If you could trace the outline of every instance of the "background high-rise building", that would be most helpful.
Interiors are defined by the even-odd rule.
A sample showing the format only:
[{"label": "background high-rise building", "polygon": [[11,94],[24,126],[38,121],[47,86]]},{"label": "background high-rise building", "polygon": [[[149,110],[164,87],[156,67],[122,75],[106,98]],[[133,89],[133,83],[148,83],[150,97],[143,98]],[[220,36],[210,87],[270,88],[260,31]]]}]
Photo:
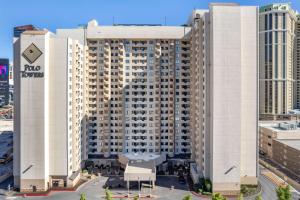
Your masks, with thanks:
[{"label": "background high-rise building", "polygon": [[259,74],[260,78],[260,119],[274,119],[285,118],[292,109],[300,109],[300,68],[295,59],[297,59],[297,49],[300,48],[299,43],[296,39],[299,33],[297,26],[298,21],[297,14],[287,2],[282,4],[273,4],[261,7],[260,10],[259,31],[260,41],[260,70]]},{"label": "background high-rise building", "polygon": [[13,34],[14,38],[19,38],[23,32],[33,30],[38,30],[36,27],[30,24],[31,25],[26,25],[14,27]]},{"label": "background high-rise building", "polygon": [[8,105],[9,103],[9,60],[7,59],[0,59],[0,106]]},{"label": "background high-rise building", "polygon": [[[214,192],[231,193],[238,193],[242,184],[257,184],[257,153],[256,149],[257,119],[257,44],[257,8],[240,6],[236,4],[211,4],[208,10],[195,10],[185,26],[131,25],[99,26],[95,20],[90,21],[87,26],[76,29],[58,29],[55,35],[46,31],[26,31],[15,42],[14,68],[15,90],[15,147],[16,151],[14,173],[16,185],[23,191],[34,190],[45,190],[51,187],[73,184],[81,164],[87,159],[99,165],[110,161],[116,163],[116,158],[126,155],[151,157],[172,158],[169,162],[177,162],[175,159],[195,162],[192,168],[195,182],[199,181],[199,176],[212,179]],[[229,145],[234,140],[236,145]],[[31,147],[27,148],[30,141]]]}]

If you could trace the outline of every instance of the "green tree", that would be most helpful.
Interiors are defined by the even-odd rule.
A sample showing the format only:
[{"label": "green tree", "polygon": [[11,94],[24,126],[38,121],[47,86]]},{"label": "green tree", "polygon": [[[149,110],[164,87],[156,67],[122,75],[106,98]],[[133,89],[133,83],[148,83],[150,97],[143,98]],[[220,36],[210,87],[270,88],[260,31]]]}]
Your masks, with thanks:
[{"label": "green tree", "polygon": [[285,186],[280,186],[276,189],[276,193],[277,193],[278,200],[291,200],[291,194],[289,185]]},{"label": "green tree", "polygon": [[192,196],[189,194],[188,194],[184,196],[183,199],[184,200],[192,200]]},{"label": "green tree", "polygon": [[204,191],[208,192],[212,192],[212,185],[210,180],[208,179],[207,178],[204,182]]},{"label": "green tree", "polygon": [[133,200],[139,200],[139,196],[137,195],[135,196],[134,196]]},{"label": "green tree", "polygon": [[238,200],[244,200],[244,197],[242,193],[241,192],[238,198]]},{"label": "green tree", "polygon": [[256,200],[263,200],[261,196],[262,195],[258,195],[255,199]]},{"label": "green tree", "polygon": [[105,200],[113,200],[111,191],[107,188],[105,190]]},{"label": "green tree", "polygon": [[80,200],[88,200],[86,198],[86,194],[85,193],[81,193],[80,198]]},{"label": "green tree", "polygon": [[214,194],[213,193],[212,200],[227,200],[225,197],[218,193]]}]

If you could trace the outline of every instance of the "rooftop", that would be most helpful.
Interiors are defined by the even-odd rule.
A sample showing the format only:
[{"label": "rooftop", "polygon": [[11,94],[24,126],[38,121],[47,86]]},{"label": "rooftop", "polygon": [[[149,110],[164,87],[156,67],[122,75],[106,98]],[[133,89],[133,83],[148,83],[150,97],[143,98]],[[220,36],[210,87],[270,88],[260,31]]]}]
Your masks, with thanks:
[{"label": "rooftop", "polygon": [[272,3],[274,4],[270,4],[263,6],[262,5],[259,9],[259,12],[262,13],[267,12],[273,10],[284,11],[288,11],[295,15],[299,14],[298,13],[298,12],[292,9],[291,4],[292,3]]},{"label": "rooftop", "polygon": [[93,20],[88,22],[87,31],[87,38],[90,39],[113,38],[120,39],[124,38],[128,39],[132,38],[147,39],[179,39],[183,38],[186,34],[190,32],[191,28],[183,26],[163,26],[154,24],[146,25],[135,24],[127,25],[121,24],[123,25],[103,26],[99,26],[97,20]]},{"label": "rooftop", "polygon": [[275,131],[292,131],[299,130],[300,132],[300,122],[296,121],[276,121],[278,122],[271,121],[267,122],[263,121],[265,122],[260,122],[259,125],[261,127],[263,127],[271,129]]}]

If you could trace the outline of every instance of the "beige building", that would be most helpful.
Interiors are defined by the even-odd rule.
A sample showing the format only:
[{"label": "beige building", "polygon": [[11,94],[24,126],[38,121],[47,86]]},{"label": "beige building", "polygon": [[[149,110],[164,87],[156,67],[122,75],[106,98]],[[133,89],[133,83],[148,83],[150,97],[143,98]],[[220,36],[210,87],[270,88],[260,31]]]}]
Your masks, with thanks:
[{"label": "beige building", "polygon": [[44,191],[54,187],[72,187],[76,184],[81,166],[81,153],[83,118],[83,98],[84,70],[85,66],[84,62],[85,48],[78,41],[68,38],[55,35],[47,31],[29,31],[23,33],[20,38],[15,41],[14,46],[14,63],[15,67],[14,76],[15,89],[14,114],[14,183],[22,192],[31,191]]},{"label": "beige building", "polygon": [[300,164],[299,160],[300,154],[300,125],[298,121],[290,121],[286,122],[261,122],[259,129],[259,145],[260,153],[280,165],[285,167],[294,173],[299,175]]},{"label": "beige building", "polygon": [[296,139],[294,140],[300,139],[300,132],[299,123],[295,121],[290,121],[288,122],[261,122],[259,126],[259,149],[261,153],[266,154],[269,158],[273,158],[273,144],[274,140],[291,140]]},{"label": "beige building", "polygon": [[296,51],[300,49],[299,41],[297,39],[299,36],[299,22],[296,13],[287,2],[282,4],[273,4],[261,7],[259,16],[260,58],[260,69],[259,73],[260,87],[260,98],[259,102],[260,108],[260,119],[288,119],[289,110],[300,108],[300,88],[298,83],[300,78],[299,71],[300,69],[296,54],[300,54]]},{"label": "beige building", "polygon": [[[210,4],[209,10],[194,10],[186,26],[132,25],[101,26],[94,20],[90,21],[86,27],[75,29],[58,29],[55,34],[45,31],[29,31],[22,34],[20,39],[15,41],[14,72],[16,92],[15,111],[15,130],[17,134],[15,141],[15,162],[14,173],[16,186],[23,191],[47,190],[52,187],[73,186],[81,164],[88,159],[99,165],[119,161],[121,166],[126,167],[125,172],[128,181],[137,180],[136,173],[129,174],[137,167],[134,160],[145,161],[144,165],[152,181],[155,181],[156,166],[168,159],[191,162],[194,182],[198,182],[200,176],[213,180],[213,192],[238,193],[242,184],[257,184],[257,157],[256,140],[257,136],[258,44],[258,7],[240,6],[236,4]],[[233,138],[235,138],[235,145],[229,145]],[[30,143],[32,148],[24,148]],[[144,175],[145,180],[150,180]]]},{"label": "beige building", "polygon": [[275,162],[279,163],[295,174],[299,176],[300,172],[300,139],[296,140],[293,140],[284,139],[280,140],[274,140],[274,142],[273,151],[275,156],[273,158]]},{"label": "beige building", "polygon": [[[192,138],[192,158],[196,163],[196,169],[192,171],[194,181],[197,181],[197,174],[211,179],[213,184],[213,192],[220,192],[226,194],[238,193],[240,189],[240,184],[257,184],[257,173],[256,164],[257,156],[256,152],[257,124],[257,98],[258,84],[257,80],[258,60],[257,46],[258,42],[257,34],[258,30],[257,23],[258,11],[256,7],[239,6],[236,4],[210,4],[209,11],[201,10],[194,11],[193,15],[190,21],[192,28],[192,63],[191,88],[192,96],[191,100],[192,104],[191,114]],[[234,138],[234,145],[227,145],[232,143],[232,138]]]}]

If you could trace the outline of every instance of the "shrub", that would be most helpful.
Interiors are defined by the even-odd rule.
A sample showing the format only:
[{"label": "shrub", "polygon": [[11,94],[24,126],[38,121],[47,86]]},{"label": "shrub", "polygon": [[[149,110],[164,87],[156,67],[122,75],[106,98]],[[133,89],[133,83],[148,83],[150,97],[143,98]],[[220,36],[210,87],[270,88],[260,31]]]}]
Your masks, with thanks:
[{"label": "shrub", "polygon": [[256,200],[263,200],[261,196],[262,195],[258,195],[255,199]]},{"label": "shrub", "polygon": [[238,196],[238,200],[244,200],[243,193],[240,193],[239,198]]},{"label": "shrub", "polygon": [[211,196],[213,194],[210,192],[203,191],[202,194],[203,195]]},{"label": "shrub", "polygon": [[138,200],[139,198],[139,196],[137,195],[135,196],[134,196],[133,200]]},{"label": "shrub", "polygon": [[290,188],[287,184],[287,186],[279,186],[276,190],[277,195],[278,199],[279,200],[291,200],[291,195]]},{"label": "shrub", "polygon": [[80,200],[86,200],[86,194],[85,193],[81,193],[80,198]]},{"label": "shrub", "polygon": [[105,190],[105,200],[113,200],[112,197],[112,195],[109,189],[108,190],[108,186]]},{"label": "shrub", "polygon": [[240,190],[242,194],[246,194],[248,191],[248,190],[247,186],[243,185],[241,186],[241,190]]},{"label": "shrub", "polygon": [[184,196],[183,199],[184,200],[192,200],[192,198],[190,194],[188,194]]},{"label": "shrub", "polygon": [[207,178],[204,182],[204,191],[208,192],[212,192],[212,190],[211,181],[208,179]]},{"label": "shrub", "polygon": [[213,195],[212,200],[227,200],[225,197],[218,193],[214,194]]}]

